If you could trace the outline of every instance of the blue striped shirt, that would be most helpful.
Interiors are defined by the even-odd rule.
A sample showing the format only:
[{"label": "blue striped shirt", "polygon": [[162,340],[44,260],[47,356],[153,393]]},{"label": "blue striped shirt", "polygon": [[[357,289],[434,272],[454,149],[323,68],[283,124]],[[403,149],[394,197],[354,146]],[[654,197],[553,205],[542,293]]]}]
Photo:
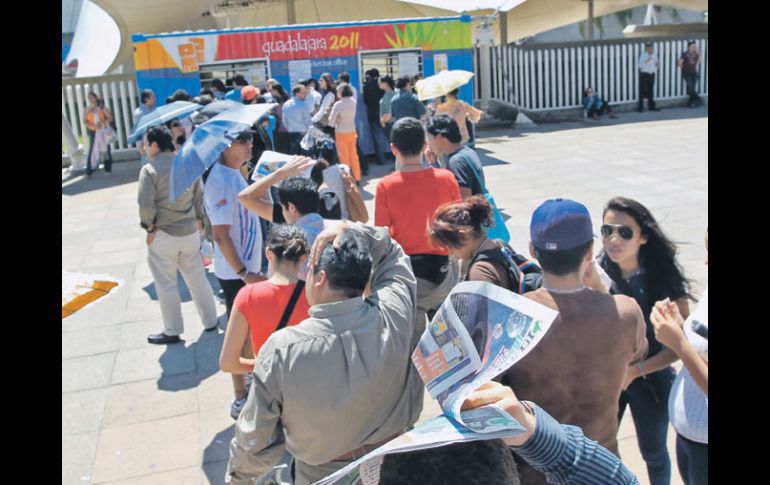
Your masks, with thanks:
[{"label": "blue striped shirt", "polygon": [[601,484],[624,485],[639,485],[639,481],[625,466],[620,459],[595,441],[587,438],[579,427],[561,424],[538,406],[534,405],[536,420],[535,431],[529,440],[521,447],[511,447],[515,452],[535,469],[544,473],[549,483],[560,485],[592,485]]}]

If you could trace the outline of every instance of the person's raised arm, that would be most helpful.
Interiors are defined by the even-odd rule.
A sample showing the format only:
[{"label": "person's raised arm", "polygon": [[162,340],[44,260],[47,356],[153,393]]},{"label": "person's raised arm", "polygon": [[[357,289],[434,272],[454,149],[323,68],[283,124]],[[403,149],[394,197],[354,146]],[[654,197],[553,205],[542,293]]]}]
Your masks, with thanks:
[{"label": "person's raised arm", "polygon": [[684,320],[680,314],[677,306],[673,303],[657,302],[651,313],[651,320],[655,329],[656,338],[679,356],[701,390],[708,396],[708,363],[699,354],[695,348],[686,337],[683,330]]},{"label": "person's raised arm", "polygon": [[367,301],[384,311],[398,313],[400,317],[395,321],[404,321],[409,328],[402,329],[406,338],[411,338],[414,311],[416,304],[416,279],[412,271],[409,258],[398,243],[390,237],[388,229],[384,227],[373,227],[358,223],[344,221],[333,228],[325,230],[318,235],[312,247],[308,267],[313,268],[317,263],[323,250],[330,244],[338,244],[338,237],[345,231],[353,231],[363,238],[368,246],[372,261],[371,291]]},{"label": "person's raised arm", "polygon": [[489,382],[470,394],[462,407],[463,411],[486,405],[493,405],[504,410],[520,423],[525,430],[525,433],[503,440],[507,445],[513,447],[514,451],[529,464],[546,475],[548,482],[553,484],[586,485],[604,484],[623,485],[638,485],[638,481],[618,457],[596,442],[586,437],[579,427],[560,424],[545,411],[534,403],[519,401],[511,389],[496,382]]},{"label": "person's raised arm", "polygon": [[315,161],[307,157],[299,156],[294,156],[292,160],[274,172],[266,176],[261,178],[243,190],[238,195],[239,201],[242,205],[262,218],[269,221],[273,221],[273,214],[274,204],[270,197],[270,187],[279,183],[283,180],[290,177],[300,175],[304,170],[313,165]]}]

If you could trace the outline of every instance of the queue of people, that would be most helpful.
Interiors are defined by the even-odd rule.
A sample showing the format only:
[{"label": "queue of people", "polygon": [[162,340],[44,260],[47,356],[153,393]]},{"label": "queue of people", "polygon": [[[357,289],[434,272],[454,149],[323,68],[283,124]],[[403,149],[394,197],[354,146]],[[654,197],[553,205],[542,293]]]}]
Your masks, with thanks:
[{"label": "queue of people", "polygon": [[[356,95],[347,76],[322,75],[320,83],[305,82],[292,86],[292,98],[275,79],[265,94],[249,85],[239,86],[240,102],[276,102],[272,147],[298,156],[274,172],[250,184],[241,169],[252,157],[254,131],[241,134],[194,188],[172,204],[167,191],[171,160],[189,135],[177,119],[149,130],[141,144],[148,160],[139,177],[139,206],[164,325],[162,332],[148,336],[150,344],[179,343],[183,328],[175,271],[183,273],[205,331],[219,329],[212,292],[198,252],[200,229],[209,224],[214,244],[214,272],[225,297],[227,325],[220,360],[221,371],[232,374],[233,392],[230,414],[237,421],[226,478],[227,483],[248,483],[267,476],[288,450],[296,484],[314,483],[414,426],[423,408],[424,383],[409,359],[428,321],[458,281],[486,281],[559,311],[550,331],[529,355],[468,398],[467,408],[498,402],[529,431],[516,439],[457,445],[385,458],[380,483],[408,483],[403,474],[426,463],[441,463],[440,472],[451,478],[480,464],[472,457],[481,455],[493,483],[639,483],[618,457],[617,428],[627,406],[631,412],[651,484],[670,483],[671,467],[665,438],[669,421],[677,431],[677,460],[685,484],[708,484],[708,398],[707,291],[691,316],[689,312],[690,284],[676,260],[676,249],[647,208],[633,200],[616,196],[602,209],[601,252],[594,258],[594,233],[588,208],[566,198],[544,201],[531,216],[529,259],[504,242],[485,236],[494,221],[491,204],[484,198],[485,174],[464,122],[482,116],[452,97],[430,117],[411,91],[410,79],[375,78],[383,93],[371,121],[388,132],[397,170],[377,183],[372,227],[357,184],[363,174],[356,149]],[[311,125],[333,136],[337,143],[313,154],[299,144]],[[96,129],[110,120],[95,99],[91,117]],[[560,460],[543,460],[544,452],[559,447]],[[686,366],[676,378],[671,364],[679,358]],[[154,96],[142,95],[148,110]]]}]

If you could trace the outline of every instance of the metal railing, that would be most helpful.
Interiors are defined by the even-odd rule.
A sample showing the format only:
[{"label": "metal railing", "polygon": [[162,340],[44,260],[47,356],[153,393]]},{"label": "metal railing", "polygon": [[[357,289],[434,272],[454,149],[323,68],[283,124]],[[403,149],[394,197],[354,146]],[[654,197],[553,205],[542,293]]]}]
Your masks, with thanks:
[{"label": "metal railing", "polygon": [[[686,86],[677,62],[690,39],[696,42],[703,62],[699,67],[699,81],[696,86],[700,95],[708,94],[708,38],[699,38],[666,38],[636,39],[558,44],[511,45],[491,47],[491,71],[473,79],[476,84],[487,74],[491,79],[492,98],[514,104],[526,110],[549,110],[581,107],[584,88],[591,87],[610,103],[625,103],[638,101],[638,61],[646,42],[651,42],[659,60],[659,67],[655,78],[654,99],[661,100],[687,97]],[[473,92],[480,93],[480,87],[476,85]]]},{"label": "metal railing", "polygon": [[127,138],[133,125],[133,112],[138,104],[136,82],[133,74],[104,76],[89,78],[62,79],[62,112],[72,128],[76,137],[82,137],[84,147],[89,142],[83,116],[87,103],[87,93],[93,91],[105,102],[105,106],[112,112],[117,130],[115,139],[112,143],[112,147],[120,149],[127,148]]}]

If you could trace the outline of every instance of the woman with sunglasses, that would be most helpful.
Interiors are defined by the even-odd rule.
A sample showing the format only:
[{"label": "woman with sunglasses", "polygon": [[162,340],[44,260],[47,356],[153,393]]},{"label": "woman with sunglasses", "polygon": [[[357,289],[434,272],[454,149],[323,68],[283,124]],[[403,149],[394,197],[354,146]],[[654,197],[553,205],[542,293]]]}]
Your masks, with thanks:
[{"label": "woman with sunglasses", "polygon": [[630,296],[637,301],[646,320],[646,332],[649,348],[646,360],[628,368],[624,390],[620,396],[618,420],[622,419],[626,406],[630,406],[641,453],[646,463],[651,485],[670,484],[671,465],[666,443],[668,424],[667,402],[675,374],[671,364],[678,359],[676,354],[657,340],[650,316],[654,303],[667,298],[676,304],[683,319],[689,315],[688,298],[692,298],[689,283],[676,259],[676,246],[664,234],[648,209],[638,202],[627,198],[615,197],[605,205],[601,229],[603,250],[598,257],[600,264],[612,280],[610,293]]}]

